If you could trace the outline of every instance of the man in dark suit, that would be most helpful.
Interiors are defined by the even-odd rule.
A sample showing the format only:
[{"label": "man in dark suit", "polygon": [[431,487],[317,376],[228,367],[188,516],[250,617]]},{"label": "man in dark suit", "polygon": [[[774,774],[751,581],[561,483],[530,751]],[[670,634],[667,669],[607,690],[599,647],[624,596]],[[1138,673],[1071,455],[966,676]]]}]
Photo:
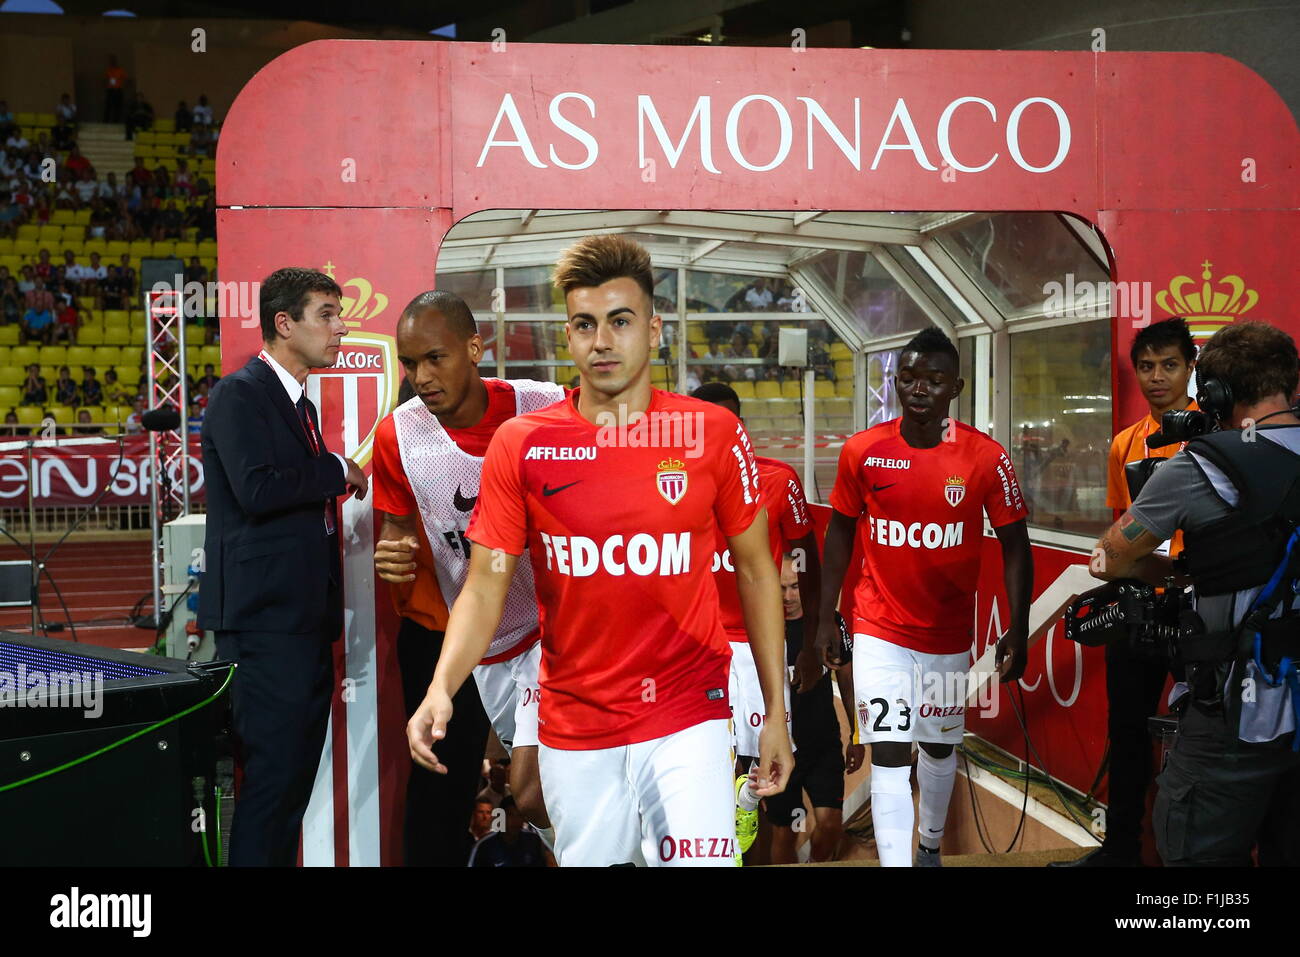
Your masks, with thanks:
[{"label": "man in dark suit", "polygon": [[289,268],[276,271],[261,284],[259,310],[264,349],[237,372],[223,377],[212,391],[201,430],[208,503],[204,575],[200,592],[199,626],[215,632],[218,658],[239,662],[232,690],[234,726],[244,775],[231,833],[230,865],[295,865],[300,829],[318,767],[327,728],[333,681],[331,642],[340,636],[342,622],[341,573],[335,497],[351,490],[363,498],[368,479],[356,463],[324,448],[316,409],[303,391],[309,369],[334,365],[346,328],[340,317],[341,289],[331,278],[316,270]]}]

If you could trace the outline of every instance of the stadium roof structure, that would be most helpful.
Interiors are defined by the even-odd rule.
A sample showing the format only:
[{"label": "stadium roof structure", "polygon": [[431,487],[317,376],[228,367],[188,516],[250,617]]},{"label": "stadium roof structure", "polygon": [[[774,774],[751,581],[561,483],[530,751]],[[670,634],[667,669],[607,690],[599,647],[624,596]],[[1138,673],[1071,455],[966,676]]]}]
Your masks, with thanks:
[{"label": "stadium roof structure", "polygon": [[[656,270],[675,269],[785,279],[806,294],[809,311],[828,321],[846,342],[860,349],[890,348],[925,323],[909,324],[905,331],[877,326],[870,311],[854,307],[854,291],[894,287],[912,314],[955,336],[976,335],[1049,319],[1050,296],[1043,283],[1071,275],[1078,281],[1106,282],[1110,272],[1106,244],[1092,224],[1066,213],[1028,213],[618,210],[513,210],[478,211],[455,224],[439,249],[438,274],[553,265],[563,249],[584,235],[621,232],[648,247]],[[706,304],[681,300],[688,313],[715,311]],[[1098,303],[1098,315],[1107,315],[1108,302]]]}]

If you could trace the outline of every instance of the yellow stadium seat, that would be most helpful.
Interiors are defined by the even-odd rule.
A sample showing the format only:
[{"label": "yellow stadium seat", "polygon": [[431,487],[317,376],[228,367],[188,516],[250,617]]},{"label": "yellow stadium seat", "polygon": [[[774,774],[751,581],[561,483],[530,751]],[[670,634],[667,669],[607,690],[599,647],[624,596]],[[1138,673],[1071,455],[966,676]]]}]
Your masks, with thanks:
[{"label": "yellow stadium seat", "polygon": [[221,347],[218,345],[207,345],[203,347],[201,357],[201,364],[206,364],[210,363],[219,369],[221,362]]},{"label": "yellow stadium seat", "polygon": [[852,377],[853,373],[853,364],[852,360],[838,360],[834,362],[835,375],[837,379],[842,379],[846,377]]},{"label": "yellow stadium seat", "polygon": [[187,349],[193,349],[202,348],[205,343],[205,330],[204,326],[194,323],[187,323],[184,328],[185,338]]},{"label": "yellow stadium seat", "polygon": [[124,240],[108,240],[105,256],[111,259],[111,264],[115,265],[119,265],[120,255],[129,253],[130,243]]},{"label": "yellow stadium seat", "polygon": [[20,339],[19,332],[19,327],[15,325],[0,326],[0,344],[14,346],[18,344]]},{"label": "yellow stadium seat", "polygon": [[46,380],[48,386],[52,386],[56,380],[58,369],[52,365],[41,365],[39,371],[39,375]]},{"label": "yellow stadium seat", "polygon": [[175,241],[175,255],[185,260],[187,266],[190,259],[200,255],[197,241]]},{"label": "yellow stadium seat", "polygon": [[129,319],[129,313],[125,310],[105,310],[103,314],[104,324],[107,326],[127,326],[130,324]]},{"label": "yellow stadium seat", "polygon": [[156,133],[165,133],[169,134],[174,132],[175,128],[175,122],[174,118],[161,118],[156,118],[153,125]]},{"label": "yellow stadium seat", "polygon": [[67,352],[66,363],[70,366],[75,368],[77,367],[92,366],[95,364],[95,349],[91,347],[83,345],[67,347]]},{"label": "yellow stadium seat", "polygon": [[835,384],[835,392],[836,396],[849,397],[853,395],[853,383],[851,379],[840,379]]},{"label": "yellow stadium seat", "polygon": [[120,347],[104,345],[97,345],[93,351],[94,365],[98,368],[103,368],[114,367],[120,362],[121,352]]},{"label": "yellow stadium seat", "polygon": [[125,325],[106,325],[103,332],[103,343],[107,345],[126,346],[132,344],[132,337],[130,328]]},{"label": "yellow stadium seat", "polygon": [[20,424],[33,426],[40,425],[43,419],[43,410],[36,406],[19,406],[15,411]]},{"label": "yellow stadium seat", "polygon": [[0,345],[0,367],[4,367],[9,365],[9,360],[10,346],[6,345]]},{"label": "yellow stadium seat", "polygon": [[104,341],[104,330],[102,326],[96,325],[88,325],[82,327],[77,334],[77,340],[79,346],[101,347]]},{"label": "yellow stadium seat", "polygon": [[38,361],[43,365],[60,365],[68,363],[68,347],[60,345],[53,345],[49,346],[41,346]]},{"label": "yellow stadium seat", "polygon": [[158,240],[153,243],[152,254],[155,258],[169,258],[175,256],[175,240]]},{"label": "yellow stadium seat", "polygon": [[69,225],[74,223],[74,211],[69,209],[56,209],[52,214],[50,218],[50,223],[56,225]]},{"label": "yellow stadium seat", "polygon": [[32,125],[41,128],[52,128],[58,124],[55,113],[33,113]]},{"label": "yellow stadium seat", "polygon": [[781,383],[781,397],[788,399],[801,400],[801,391],[800,382],[796,379],[788,379]]},{"label": "yellow stadium seat", "polygon": [[16,239],[20,241],[37,241],[41,228],[39,224],[25,224],[18,226],[16,234]]},{"label": "yellow stadium seat", "polygon": [[89,225],[91,210],[89,207],[84,207],[73,212],[73,222],[78,225],[83,227]]},{"label": "yellow stadium seat", "polygon": [[34,262],[37,258],[39,250],[41,247],[39,243],[33,240],[25,240],[20,238],[14,242],[14,253],[22,258],[24,262]]},{"label": "yellow stadium seat", "polygon": [[59,404],[51,404],[48,410],[55,421],[61,425],[69,425],[73,423],[75,418],[73,407]]},{"label": "yellow stadium seat", "polygon": [[814,386],[814,396],[817,398],[830,398],[836,395],[835,388],[835,384],[829,380],[820,379],[815,381]]},{"label": "yellow stadium seat", "polygon": [[769,380],[762,380],[753,384],[754,388],[754,397],[764,399],[776,399],[781,397],[781,387],[780,383]]},{"label": "yellow stadium seat", "polygon": [[199,240],[199,255],[202,257],[217,257],[217,244],[215,240],[211,239]]},{"label": "yellow stadium seat", "polygon": [[140,382],[142,377],[141,372],[136,363],[125,359],[122,364],[116,368],[119,381],[124,385],[136,387]]},{"label": "yellow stadium seat", "polygon": [[26,380],[26,374],[25,369],[17,366],[0,366],[0,385],[7,386],[20,386]]},{"label": "yellow stadium seat", "polygon": [[749,381],[742,380],[732,383],[732,387],[735,391],[740,399],[751,399],[755,398],[755,384]]},{"label": "yellow stadium seat", "polygon": [[60,225],[47,225],[39,226],[39,231],[37,239],[41,244],[56,244],[62,241],[64,232],[64,227]]},{"label": "yellow stadium seat", "polygon": [[22,392],[18,385],[0,385],[0,410],[7,410],[18,405],[22,397]]},{"label": "yellow stadium seat", "polygon": [[152,255],[153,245],[152,241],[148,240],[135,240],[130,242],[128,252],[133,259],[136,257],[147,257]]},{"label": "yellow stadium seat", "polygon": [[[33,346],[13,346],[11,349],[10,358],[11,362],[20,367],[24,368],[32,363],[40,363],[40,358],[39,347]],[[12,326],[7,328],[17,328]]]},{"label": "yellow stadium seat", "polygon": [[837,342],[830,345],[830,356],[832,360],[843,360],[852,358],[852,351],[846,344]]}]

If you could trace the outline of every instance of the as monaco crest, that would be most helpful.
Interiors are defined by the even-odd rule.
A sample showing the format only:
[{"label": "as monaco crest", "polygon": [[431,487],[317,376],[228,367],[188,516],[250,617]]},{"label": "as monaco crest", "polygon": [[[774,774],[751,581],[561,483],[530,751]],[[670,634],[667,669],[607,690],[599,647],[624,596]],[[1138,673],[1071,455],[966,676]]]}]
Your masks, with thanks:
[{"label": "as monaco crest", "polygon": [[671,505],[676,505],[684,496],[688,482],[688,476],[683,463],[679,460],[671,459],[659,462],[657,477],[657,488],[661,496]]},{"label": "as monaco crest", "polygon": [[394,406],[399,384],[394,340],[392,336],[351,330],[345,337],[334,367],[314,371],[307,383],[308,394],[320,411],[322,431],[329,449],[341,452],[364,467],[370,457],[374,431],[379,421]]},{"label": "as monaco crest", "polygon": [[959,476],[950,476],[947,480],[944,491],[946,500],[951,506],[956,507],[963,501],[965,494],[965,485],[964,478]]}]

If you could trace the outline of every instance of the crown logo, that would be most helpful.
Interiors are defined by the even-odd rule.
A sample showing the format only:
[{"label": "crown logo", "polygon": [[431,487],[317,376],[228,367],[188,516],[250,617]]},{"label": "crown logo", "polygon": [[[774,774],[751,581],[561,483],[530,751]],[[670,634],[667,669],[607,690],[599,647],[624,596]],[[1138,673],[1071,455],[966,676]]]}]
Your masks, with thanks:
[{"label": "crown logo", "polygon": [[1198,288],[1195,278],[1185,275],[1178,275],[1171,280],[1167,289],[1159,291],[1155,297],[1158,305],[1171,315],[1184,317],[1192,336],[1198,341],[1206,339],[1251,309],[1258,300],[1258,293],[1252,289],[1247,289],[1244,280],[1239,276],[1232,274],[1222,277],[1217,284],[1220,288],[1216,291],[1212,285],[1212,263],[1207,260],[1202,263],[1201,283]]},{"label": "crown logo", "polygon": [[946,480],[946,484],[950,486],[960,486],[965,484],[964,477],[958,476],[949,476]]},{"label": "crown logo", "polygon": [[[345,293],[341,298],[341,317],[347,327],[360,328],[364,320],[373,319],[385,310],[390,300],[385,294],[376,292],[368,280],[361,277],[355,277],[339,283]],[[334,271],[337,267],[330,261],[321,268],[331,278],[335,278]],[[347,295],[349,289],[355,290],[355,295]]]},{"label": "crown logo", "polygon": [[660,462],[657,467],[658,471],[677,470],[682,470],[685,466],[682,461],[670,458]]}]

